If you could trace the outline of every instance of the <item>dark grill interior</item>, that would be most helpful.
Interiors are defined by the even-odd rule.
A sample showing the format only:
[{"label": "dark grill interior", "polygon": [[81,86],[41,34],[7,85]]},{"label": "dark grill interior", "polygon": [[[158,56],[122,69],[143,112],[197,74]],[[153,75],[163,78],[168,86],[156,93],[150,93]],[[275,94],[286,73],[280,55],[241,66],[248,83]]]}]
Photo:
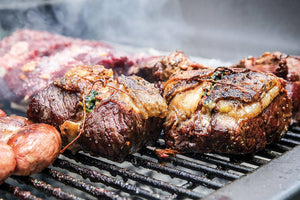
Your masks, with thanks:
[{"label": "dark grill interior", "polygon": [[0,197],[7,199],[93,199],[101,198],[112,199],[180,199],[184,198],[197,199],[206,197],[228,184],[258,169],[269,162],[281,156],[286,152],[290,151],[296,146],[300,144],[300,126],[291,126],[285,137],[278,142],[270,145],[264,150],[253,155],[234,156],[217,154],[186,154],[164,159],[157,157],[155,152],[155,148],[164,148],[164,143],[163,139],[158,140],[155,145],[146,147],[138,153],[129,156],[125,162],[121,163],[113,162],[103,158],[97,158],[81,152],[75,155],[67,151],[56,160],[53,165],[38,174],[28,177],[21,177],[13,176],[8,179],[0,187]]}]

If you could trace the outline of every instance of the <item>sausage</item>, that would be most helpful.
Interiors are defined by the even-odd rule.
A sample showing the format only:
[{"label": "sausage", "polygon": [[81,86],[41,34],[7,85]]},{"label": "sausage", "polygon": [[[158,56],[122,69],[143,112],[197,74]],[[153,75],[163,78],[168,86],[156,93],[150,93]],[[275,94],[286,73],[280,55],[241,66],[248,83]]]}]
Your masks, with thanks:
[{"label": "sausage", "polygon": [[27,118],[19,116],[6,116],[4,117],[0,117],[0,141],[7,143],[7,142],[13,135],[17,133],[17,131],[21,128],[29,125],[33,123],[27,119]]},{"label": "sausage", "polygon": [[12,116],[8,117],[0,108],[0,185],[9,176],[12,174],[24,176],[39,172],[51,164],[58,157],[62,144],[60,133],[52,126],[45,124],[33,124],[31,121],[24,117],[16,116]]},{"label": "sausage", "polygon": [[14,152],[12,148],[8,145],[6,143],[0,142],[0,184],[9,176],[14,172],[16,165],[15,153]]},{"label": "sausage", "polygon": [[0,117],[6,116],[6,113],[2,110],[0,108]]},{"label": "sausage", "polygon": [[57,129],[52,126],[45,124],[31,124],[22,128],[15,134],[9,139],[7,144],[11,146],[15,154],[16,160],[16,167],[13,173],[14,175],[18,175],[25,176],[39,172],[50,165],[59,156],[59,152],[62,146],[61,136]]}]

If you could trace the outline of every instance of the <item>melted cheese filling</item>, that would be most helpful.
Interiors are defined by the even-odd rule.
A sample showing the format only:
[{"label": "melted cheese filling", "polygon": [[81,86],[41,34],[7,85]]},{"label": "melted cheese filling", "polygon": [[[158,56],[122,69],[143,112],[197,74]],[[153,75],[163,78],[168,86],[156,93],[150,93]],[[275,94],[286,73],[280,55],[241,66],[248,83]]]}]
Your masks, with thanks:
[{"label": "melted cheese filling", "polygon": [[176,121],[180,121],[185,120],[191,116],[196,110],[198,107],[200,101],[201,101],[203,93],[205,88],[204,84],[202,84],[195,88],[187,91],[187,92],[178,93],[172,100],[169,105],[167,117],[172,117],[172,116],[176,118]]},{"label": "melted cheese filling", "polygon": [[[208,127],[210,123],[212,115],[212,110],[215,109],[216,113],[215,112],[216,117],[224,120],[227,125],[233,126],[236,120],[253,118],[259,115],[275,98],[279,94],[280,90],[278,86],[274,86],[273,88],[268,91],[263,93],[259,101],[251,103],[246,103],[236,100],[221,100],[217,102],[212,102],[208,105],[203,105],[201,112],[201,123],[203,127]],[[178,122],[183,121],[189,118],[196,111],[204,93],[205,85],[203,84],[194,89],[183,92],[176,95],[172,100],[169,105],[167,117],[167,121],[171,119],[175,120],[175,125]]]},{"label": "melted cheese filling", "polygon": [[235,100],[220,100],[216,105],[217,112],[218,111],[222,113],[226,113],[230,116],[234,118],[253,118],[259,115],[273,100],[279,93],[279,86],[275,86],[267,92],[263,93],[261,98],[260,101],[246,104]]}]

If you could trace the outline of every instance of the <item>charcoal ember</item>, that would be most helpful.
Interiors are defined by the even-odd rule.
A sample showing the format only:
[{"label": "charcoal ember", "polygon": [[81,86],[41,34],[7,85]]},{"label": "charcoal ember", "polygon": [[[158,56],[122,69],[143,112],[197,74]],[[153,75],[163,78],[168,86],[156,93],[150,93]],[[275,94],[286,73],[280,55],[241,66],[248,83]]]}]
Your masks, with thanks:
[{"label": "charcoal ember", "polygon": [[263,149],[268,144],[279,140],[287,130],[290,123],[292,113],[292,103],[284,87],[284,81],[274,75],[252,71],[248,69],[219,67],[215,69],[191,70],[178,73],[172,75],[165,85],[164,94],[168,104],[168,110],[166,120],[164,124],[166,146],[169,148],[181,152],[198,152],[205,153],[210,152],[238,154],[252,153]]},{"label": "charcoal ember", "polygon": [[74,151],[83,150],[89,152],[94,155],[98,155],[106,157],[112,160],[121,161],[129,154],[136,152],[144,145],[155,140],[161,132],[163,119],[167,110],[167,106],[165,101],[154,86],[141,78],[134,76],[129,77],[122,75],[114,79],[112,70],[105,69],[103,66],[95,65],[97,66],[79,66],[69,69],[64,76],[55,81],[34,96],[31,101],[27,113],[28,118],[35,122],[41,122],[53,125],[61,132],[65,146],[80,134],[79,138],[69,147]]}]

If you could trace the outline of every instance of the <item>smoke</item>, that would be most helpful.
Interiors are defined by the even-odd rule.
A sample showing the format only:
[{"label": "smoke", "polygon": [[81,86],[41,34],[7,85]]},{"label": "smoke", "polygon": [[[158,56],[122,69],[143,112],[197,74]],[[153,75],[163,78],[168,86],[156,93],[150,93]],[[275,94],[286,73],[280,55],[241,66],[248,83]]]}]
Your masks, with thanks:
[{"label": "smoke", "polygon": [[151,46],[160,47],[164,50],[173,50],[180,45],[180,37],[189,27],[184,23],[179,2],[180,1],[156,0],[157,1],[150,0],[136,1],[124,0],[118,1],[104,0],[100,1],[94,0],[89,0],[85,1],[79,0],[63,1],[54,3],[23,8],[9,8],[3,11],[1,15],[2,17],[2,31],[6,29],[12,31],[18,28],[26,28],[49,31],[70,36],[88,39],[104,40],[119,43],[140,46]]},{"label": "smoke", "polygon": [[122,0],[118,1],[106,0],[75,0],[69,1],[44,1],[48,3],[29,4],[13,2],[2,5],[0,14],[0,37],[5,36],[17,29],[24,28],[42,30],[79,38],[99,40],[139,47],[149,47],[170,52],[180,48],[184,40],[184,34],[187,32],[193,32],[192,28],[185,22],[182,14],[181,5],[179,0],[146,0],[140,1]]},{"label": "smoke", "polygon": [[185,31],[188,31],[189,27],[185,24],[182,16],[179,1],[157,0],[132,1],[128,0],[114,1],[107,0],[97,1],[80,1],[76,4],[66,4],[56,8],[54,10],[58,23],[68,30],[67,34],[76,37],[91,39],[102,40],[123,44],[127,44],[132,46],[145,47],[155,47],[162,50],[172,51],[180,46],[182,36]]},{"label": "smoke", "polygon": [[101,40],[141,47],[151,47],[159,50],[170,51],[177,49],[183,50],[187,55],[223,59],[234,63],[243,57],[251,55],[258,56],[267,51],[281,51],[288,54],[299,54],[299,31],[298,20],[300,16],[298,11],[300,4],[295,2],[285,2],[278,0],[267,0],[263,2],[257,0],[249,2],[232,0],[228,2],[224,2],[216,0],[208,1],[191,0],[187,2],[176,0],[148,0],[138,1],[122,0],[118,1],[108,0],[90,0],[86,1],[76,1],[77,3],[58,4],[54,11],[59,27],[59,32],[76,37]]},{"label": "smoke", "polygon": [[183,50],[187,55],[211,58],[217,58],[235,63],[241,58],[249,55],[258,56],[267,51],[281,51],[288,54],[300,54],[299,43],[299,22],[300,12],[298,12],[300,4],[296,1],[266,0],[262,2],[258,0],[249,1],[231,0],[225,2],[217,0],[206,1],[202,0],[191,0],[187,2],[178,0],[144,0],[140,1],[120,0],[43,0],[31,1],[3,0],[4,4],[0,4],[0,38],[6,36],[18,28],[24,28],[44,30],[69,36],[106,41],[138,47],[148,47],[169,52],[178,49]]}]

